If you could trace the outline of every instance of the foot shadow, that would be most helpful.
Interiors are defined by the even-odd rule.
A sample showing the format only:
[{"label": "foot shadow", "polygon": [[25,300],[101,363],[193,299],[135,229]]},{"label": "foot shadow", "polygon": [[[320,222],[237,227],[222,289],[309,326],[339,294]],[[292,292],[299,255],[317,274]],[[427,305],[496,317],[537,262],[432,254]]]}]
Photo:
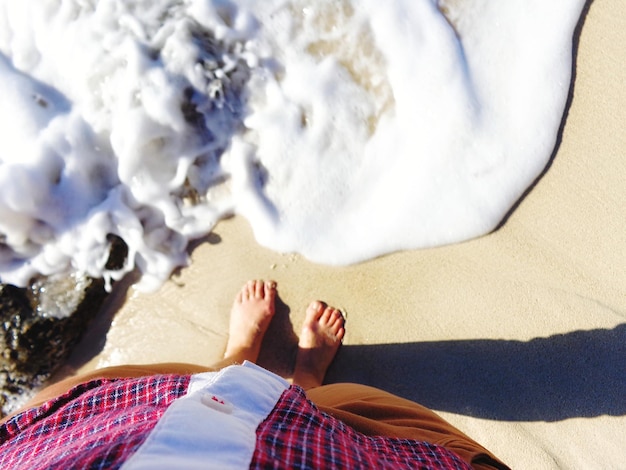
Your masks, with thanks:
[{"label": "foot shadow", "polygon": [[276,302],[276,312],[272,320],[264,337],[259,357],[257,362],[260,366],[277,374],[285,378],[289,378],[292,376],[298,344],[298,338],[294,331],[293,325],[290,319],[290,309],[288,305],[284,303],[277,293]]}]

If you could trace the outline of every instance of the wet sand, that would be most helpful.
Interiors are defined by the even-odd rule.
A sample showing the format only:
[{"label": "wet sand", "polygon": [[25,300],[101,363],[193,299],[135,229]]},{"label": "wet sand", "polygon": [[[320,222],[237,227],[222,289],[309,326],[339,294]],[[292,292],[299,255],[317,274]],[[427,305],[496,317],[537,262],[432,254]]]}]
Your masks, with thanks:
[{"label": "wet sand", "polygon": [[574,86],[560,144],[549,169],[498,230],[477,240],[442,248],[398,253],[350,267],[329,267],[312,264],[296,255],[275,253],[257,245],[245,220],[236,217],[219,224],[213,234],[192,250],[193,262],[152,295],[118,291],[109,311],[83,342],[63,372],[72,373],[112,365],[179,361],[208,364],[220,359],[225,349],[229,310],[235,293],[248,278],[274,279],[278,282],[279,308],[261,353],[261,365],[289,375],[305,307],[313,299],[321,299],[342,309],[347,317],[347,336],[327,378],[329,382],[350,381],[375,385],[433,408],[515,468],[620,468],[626,460],[623,438],[626,428],[626,147],[626,91],[623,86],[626,68],[626,3],[620,0],[596,0],[590,7],[579,36]]}]

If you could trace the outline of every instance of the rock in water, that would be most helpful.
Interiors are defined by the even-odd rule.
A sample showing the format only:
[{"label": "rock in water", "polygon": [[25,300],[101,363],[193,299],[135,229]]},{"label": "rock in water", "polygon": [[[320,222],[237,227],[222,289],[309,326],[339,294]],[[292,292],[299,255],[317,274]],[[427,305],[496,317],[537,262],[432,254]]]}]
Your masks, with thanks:
[{"label": "rock in water", "polygon": [[[20,288],[7,284],[0,284],[0,367],[0,414],[3,416],[11,412],[31,396],[36,388],[44,383],[68,356],[74,346],[80,339],[90,323],[98,314],[107,295],[104,281],[76,273],[69,275],[57,275],[35,279],[28,288]],[[127,255],[127,247],[119,237],[109,236],[110,252],[107,268],[113,270],[121,269]]]},{"label": "rock in water", "polygon": [[18,288],[11,285],[0,285],[0,310],[2,330],[0,337],[0,345],[2,352],[0,359],[0,403],[3,415],[10,412],[31,395],[34,388],[42,384],[67,357],[86,329],[91,320],[96,317],[106,296],[103,281],[93,279],[80,275],[52,277],[35,281],[30,288]]}]

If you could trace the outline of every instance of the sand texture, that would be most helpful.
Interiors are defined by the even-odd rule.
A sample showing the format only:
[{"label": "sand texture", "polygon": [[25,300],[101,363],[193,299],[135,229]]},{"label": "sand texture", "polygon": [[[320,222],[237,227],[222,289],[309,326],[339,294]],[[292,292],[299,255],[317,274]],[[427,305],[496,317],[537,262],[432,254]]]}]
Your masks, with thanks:
[{"label": "sand texture", "polygon": [[85,371],[108,365],[178,361],[208,364],[221,358],[226,344],[229,308],[235,293],[248,278],[271,278],[278,281],[279,309],[262,351],[261,364],[288,375],[306,304],[318,298],[343,309],[347,316],[347,337],[327,381],[355,381],[377,386],[433,408],[515,468],[624,468],[626,457],[626,93],[626,3],[622,0],[598,0],[592,2],[579,30],[574,83],[560,143],[549,168],[497,232],[469,242],[435,249],[398,253],[358,265],[340,268],[312,264],[296,255],[274,253],[257,245],[245,220],[234,218],[220,223],[213,234],[192,250],[193,262],[152,295],[118,291],[108,314],[90,333],[64,371]]}]

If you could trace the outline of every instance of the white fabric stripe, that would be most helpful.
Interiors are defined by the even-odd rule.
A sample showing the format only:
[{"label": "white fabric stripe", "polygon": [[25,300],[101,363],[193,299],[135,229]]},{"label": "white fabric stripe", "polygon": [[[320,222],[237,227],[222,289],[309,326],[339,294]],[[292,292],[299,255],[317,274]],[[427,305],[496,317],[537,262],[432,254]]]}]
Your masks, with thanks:
[{"label": "white fabric stripe", "polygon": [[192,378],[186,395],[176,401],[169,407],[139,450],[121,467],[125,470],[148,469],[210,469],[249,468],[256,442],[256,429],[272,410],[282,394],[290,386],[284,379],[252,363],[246,362],[241,366],[230,366],[219,372],[196,374]]}]

